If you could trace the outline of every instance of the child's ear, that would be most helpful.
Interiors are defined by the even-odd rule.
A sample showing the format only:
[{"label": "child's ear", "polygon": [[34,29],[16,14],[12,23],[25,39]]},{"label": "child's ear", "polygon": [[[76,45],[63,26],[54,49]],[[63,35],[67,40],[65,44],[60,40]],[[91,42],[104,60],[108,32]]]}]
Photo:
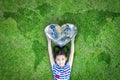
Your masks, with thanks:
[{"label": "child's ear", "polygon": [[65,59],[67,62],[67,57]]}]

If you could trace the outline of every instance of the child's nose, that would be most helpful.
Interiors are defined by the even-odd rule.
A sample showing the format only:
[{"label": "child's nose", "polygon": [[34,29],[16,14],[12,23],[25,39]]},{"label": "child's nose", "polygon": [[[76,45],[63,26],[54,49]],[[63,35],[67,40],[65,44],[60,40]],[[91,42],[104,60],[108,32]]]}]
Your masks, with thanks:
[{"label": "child's nose", "polygon": [[62,62],[63,61],[60,61],[60,65]]}]

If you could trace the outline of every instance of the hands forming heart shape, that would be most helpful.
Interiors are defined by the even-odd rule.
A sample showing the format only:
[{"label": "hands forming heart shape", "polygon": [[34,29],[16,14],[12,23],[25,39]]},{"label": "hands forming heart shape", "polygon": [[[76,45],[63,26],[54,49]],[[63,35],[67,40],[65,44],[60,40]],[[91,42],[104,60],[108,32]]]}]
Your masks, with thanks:
[{"label": "hands forming heart shape", "polygon": [[60,26],[56,24],[52,24],[48,25],[45,29],[46,36],[52,40],[52,41],[61,47],[65,45],[72,40],[72,38],[76,36],[77,31],[77,27],[72,24],[66,23],[68,24],[65,24],[60,27]]}]

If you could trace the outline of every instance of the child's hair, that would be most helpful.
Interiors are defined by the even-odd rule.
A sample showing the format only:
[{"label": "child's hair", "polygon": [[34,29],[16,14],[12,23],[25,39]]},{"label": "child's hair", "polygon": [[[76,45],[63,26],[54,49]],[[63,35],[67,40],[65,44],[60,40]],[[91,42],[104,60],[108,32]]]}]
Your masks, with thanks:
[{"label": "child's hair", "polygon": [[56,59],[56,56],[61,55],[65,55],[63,56],[67,57],[67,54],[69,50],[68,46],[58,47],[60,46],[55,46],[53,47],[54,55],[54,59]]}]

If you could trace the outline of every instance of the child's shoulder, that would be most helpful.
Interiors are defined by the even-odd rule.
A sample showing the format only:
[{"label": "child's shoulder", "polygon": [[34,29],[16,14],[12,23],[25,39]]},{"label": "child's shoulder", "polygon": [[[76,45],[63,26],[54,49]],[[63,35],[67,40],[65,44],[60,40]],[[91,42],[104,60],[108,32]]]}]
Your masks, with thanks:
[{"label": "child's shoulder", "polygon": [[[55,62],[52,67],[53,68],[59,67],[59,65]],[[70,67],[70,65],[67,61],[65,64],[65,68],[66,66],[69,67]]]}]

